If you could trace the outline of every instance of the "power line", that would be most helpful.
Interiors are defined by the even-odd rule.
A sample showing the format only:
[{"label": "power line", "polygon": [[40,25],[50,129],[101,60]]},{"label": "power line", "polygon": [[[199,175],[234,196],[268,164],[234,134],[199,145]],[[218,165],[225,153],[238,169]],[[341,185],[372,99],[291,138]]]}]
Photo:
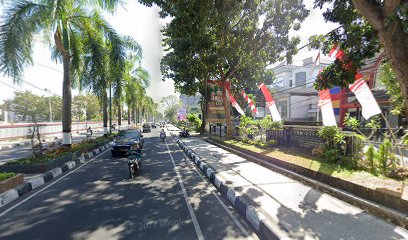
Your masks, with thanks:
[{"label": "power line", "polygon": [[17,88],[2,81],[0,81],[0,83],[2,83],[7,86],[16,90],[16,91],[23,92],[22,90],[18,89]]},{"label": "power line", "polygon": [[40,63],[36,62],[33,62],[36,64],[43,67],[56,71],[60,73],[63,73],[63,71],[61,71],[55,68],[50,67]]}]

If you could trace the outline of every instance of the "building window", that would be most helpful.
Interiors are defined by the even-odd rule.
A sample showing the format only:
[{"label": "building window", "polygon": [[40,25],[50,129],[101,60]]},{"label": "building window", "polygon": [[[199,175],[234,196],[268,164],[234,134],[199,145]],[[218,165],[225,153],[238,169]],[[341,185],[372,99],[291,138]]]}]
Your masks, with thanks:
[{"label": "building window", "polygon": [[289,87],[292,87],[293,85],[292,79],[289,79]]},{"label": "building window", "polygon": [[282,100],[284,101],[279,101],[278,105],[279,107],[280,113],[282,118],[285,119],[287,118],[288,111],[287,100]]},{"label": "building window", "polygon": [[296,78],[295,83],[296,87],[305,87],[306,85],[306,72],[298,72],[300,73],[296,73]]}]

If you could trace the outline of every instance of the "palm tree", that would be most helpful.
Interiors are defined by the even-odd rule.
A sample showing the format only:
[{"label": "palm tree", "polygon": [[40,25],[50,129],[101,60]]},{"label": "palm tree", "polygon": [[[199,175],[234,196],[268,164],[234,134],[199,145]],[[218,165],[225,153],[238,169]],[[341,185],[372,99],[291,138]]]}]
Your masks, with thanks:
[{"label": "palm tree", "polygon": [[[113,47],[120,41],[117,34],[103,18],[96,8],[96,3],[102,8],[112,12],[121,0],[100,0],[96,1],[80,0],[18,0],[10,2],[5,8],[2,17],[3,22],[0,27],[0,71],[12,77],[15,83],[21,82],[24,68],[33,64],[32,56],[32,52],[35,34],[44,33],[47,42],[51,43],[50,47],[52,51],[52,58],[63,63],[63,95],[62,114],[63,136],[63,144],[70,145],[71,126],[72,122],[71,115],[71,110],[72,96],[71,92],[73,79],[79,78],[83,68],[83,64],[86,53],[83,49],[93,49],[100,41],[102,37],[106,38]],[[112,52],[110,54],[113,59],[120,57],[121,52]]]}]

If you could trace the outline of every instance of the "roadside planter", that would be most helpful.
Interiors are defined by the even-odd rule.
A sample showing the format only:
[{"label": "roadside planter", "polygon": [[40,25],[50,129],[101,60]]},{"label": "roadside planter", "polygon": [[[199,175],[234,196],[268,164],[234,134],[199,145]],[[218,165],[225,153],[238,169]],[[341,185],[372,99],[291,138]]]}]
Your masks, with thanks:
[{"label": "roadside planter", "polygon": [[17,186],[22,183],[23,183],[24,179],[24,175],[22,174],[18,174],[10,178],[0,181],[0,193],[6,192],[7,191]]},{"label": "roadside planter", "polygon": [[80,157],[90,152],[99,147],[109,143],[110,139],[102,142],[98,143],[88,148],[84,149],[71,153],[66,153],[58,157],[47,162],[35,164],[21,164],[17,163],[13,164],[5,164],[0,166],[0,172],[4,172],[27,173],[44,173],[53,169],[57,167],[62,167],[66,162],[74,161]]}]

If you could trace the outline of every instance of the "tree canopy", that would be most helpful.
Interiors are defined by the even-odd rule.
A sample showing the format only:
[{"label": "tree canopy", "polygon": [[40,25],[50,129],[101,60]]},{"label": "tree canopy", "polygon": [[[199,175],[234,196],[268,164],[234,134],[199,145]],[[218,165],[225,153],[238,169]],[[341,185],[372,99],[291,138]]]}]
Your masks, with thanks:
[{"label": "tree canopy", "polygon": [[[300,23],[309,15],[301,0],[286,1],[280,0],[256,1],[247,0],[237,1],[233,0],[215,1],[185,0],[187,1],[140,0],[150,6],[153,2],[162,8],[161,16],[172,16],[172,21],[163,29],[164,45],[168,47],[168,53],[162,61],[162,70],[165,76],[171,78],[175,81],[176,88],[190,95],[194,94],[207,79],[217,79],[224,83],[228,81],[233,82],[233,86],[239,88],[248,87],[255,88],[255,82],[260,80],[264,73],[267,66],[286,57],[290,61],[292,56],[296,51],[296,46],[300,40],[296,37],[289,37],[289,31],[299,29]],[[227,95],[223,90],[224,105],[226,112],[228,136],[232,136],[229,106]]]},{"label": "tree canopy", "polygon": [[405,100],[405,106],[408,107],[408,57],[408,15],[408,2],[399,0],[314,0],[315,8],[321,8],[329,6],[323,15],[326,21],[338,23],[341,26],[325,36],[314,36],[310,39],[314,48],[322,47],[326,54],[334,44],[338,44],[345,53],[346,58],[342,61],[337,60],[320,73],[314,86],[318,89],[325,89],[334,86],[340,86],[346,88],[351,83],[355,81],[355,75],[357,70],[363,66],[365,60],[375,56],[376,53],[383,51],[391,66],[395,72],[396,78],[400,86],[402,96]]}]

